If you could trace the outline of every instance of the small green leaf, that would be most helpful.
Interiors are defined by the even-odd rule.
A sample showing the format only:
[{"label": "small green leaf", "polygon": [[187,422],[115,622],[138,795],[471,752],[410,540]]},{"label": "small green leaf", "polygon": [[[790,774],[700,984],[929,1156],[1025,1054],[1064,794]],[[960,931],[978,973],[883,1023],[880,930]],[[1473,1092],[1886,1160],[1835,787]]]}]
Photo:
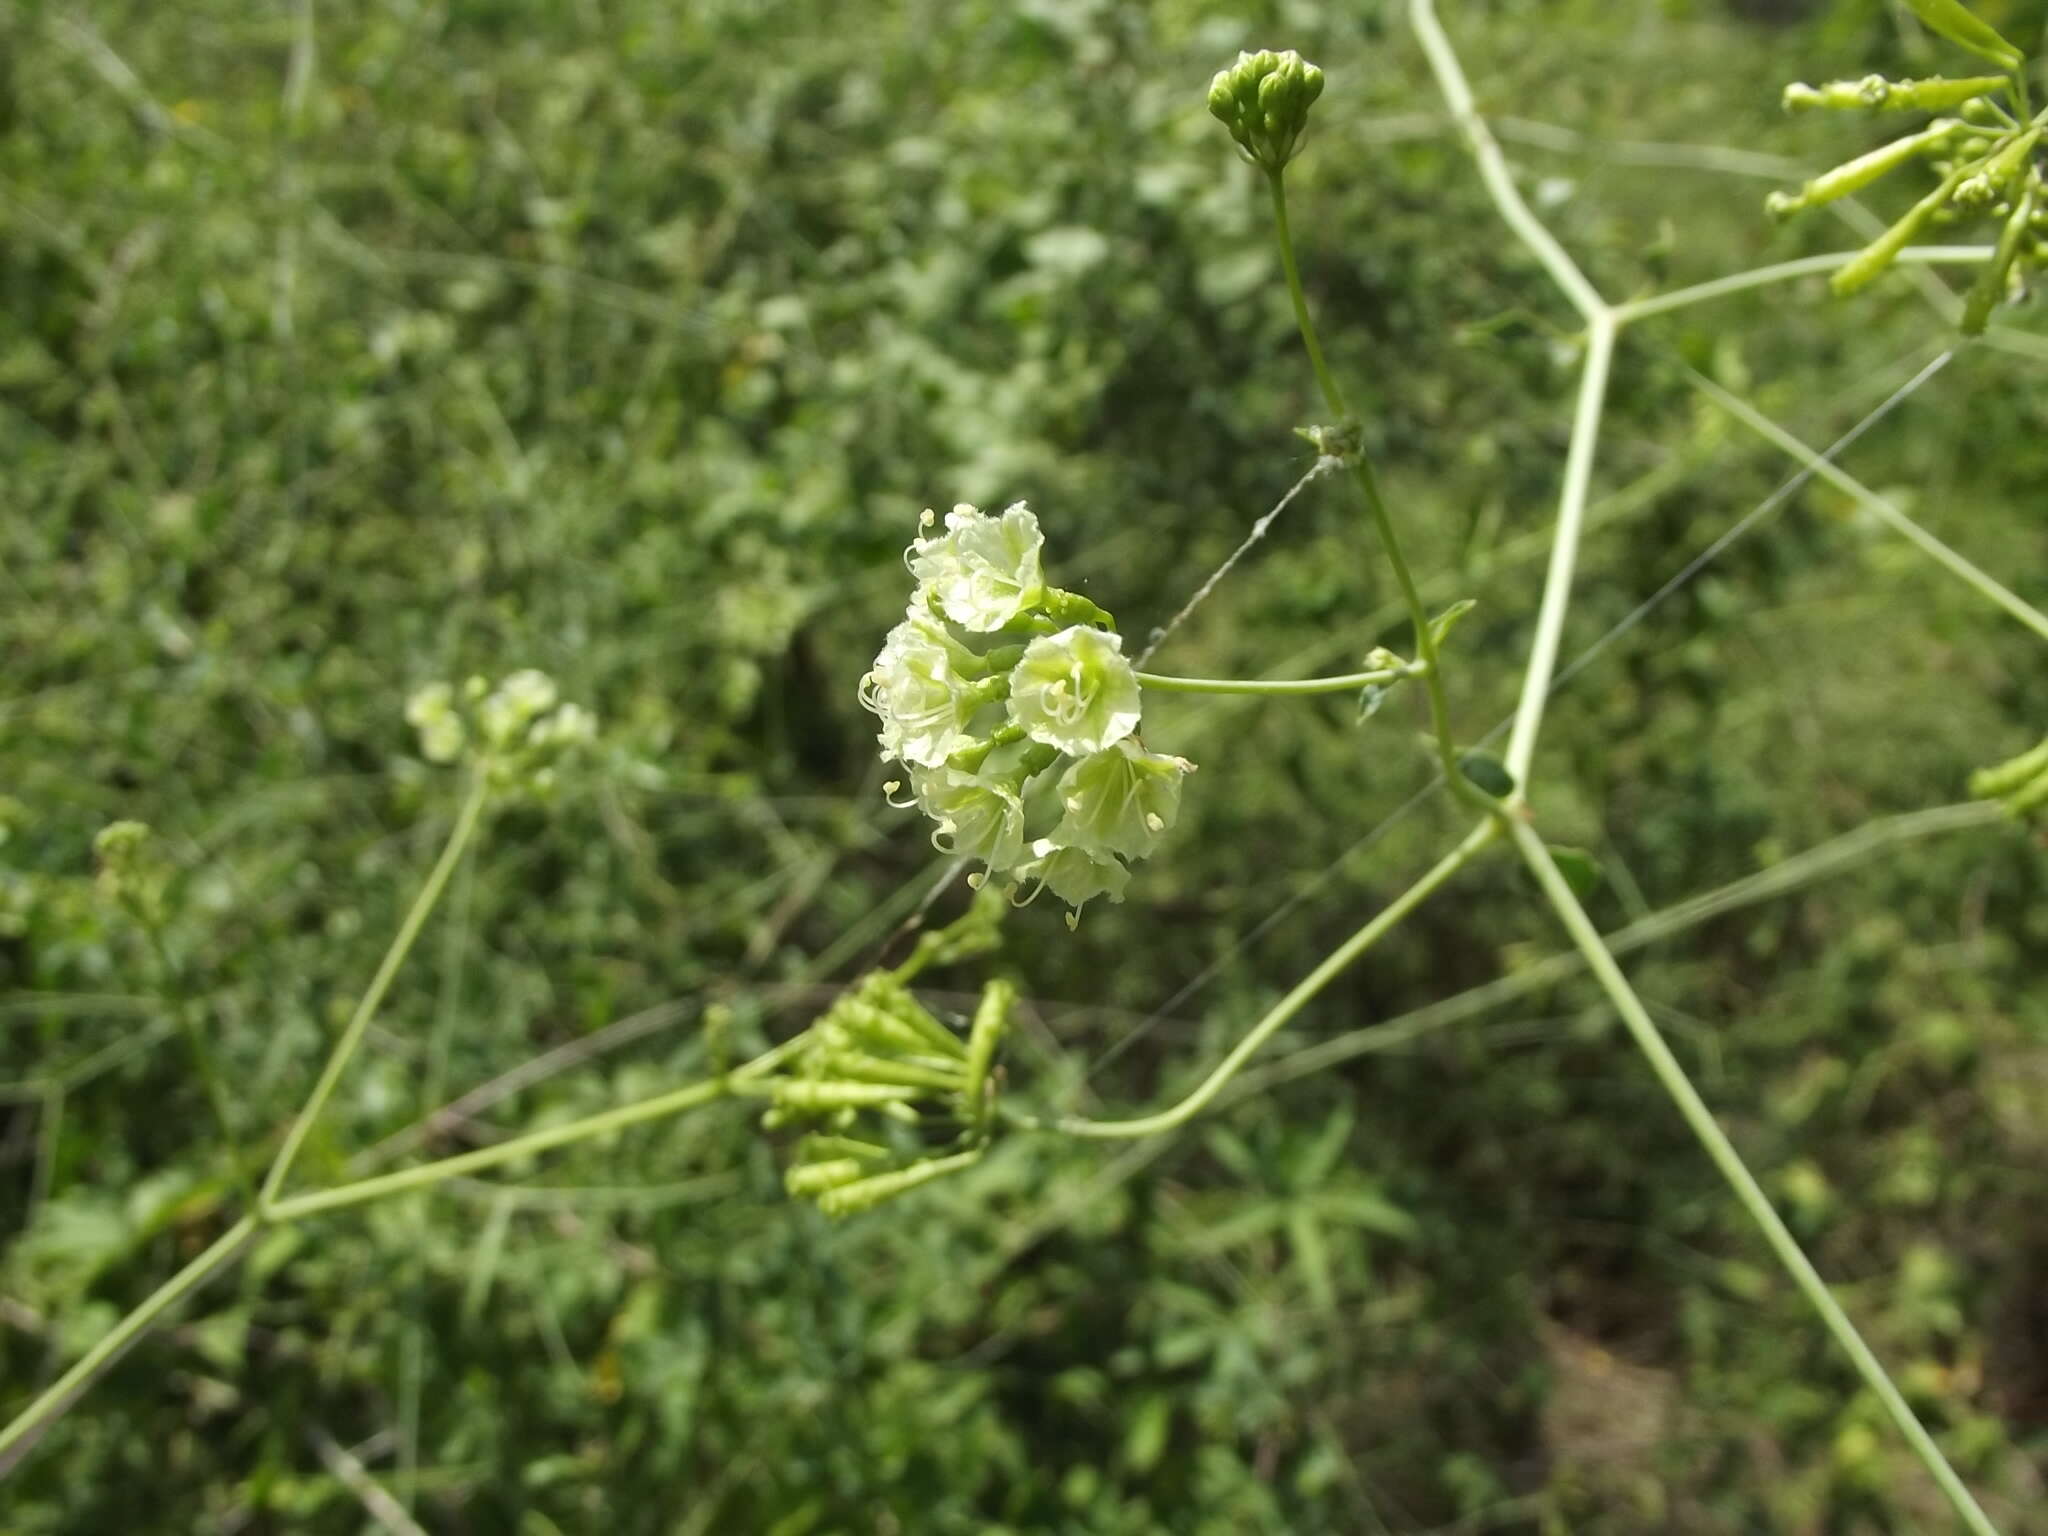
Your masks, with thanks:
[{"label": "small green leaf", "polygon": [[2024,59],[2022,51],[1957,0],[1906,0],[1907,6],[1926,27],[1940,36],[2008,70],[2016,69]]},{"label": "small green leaf", "polygon": [[1502,799],[1512,794],[1516,786],[1515,778],[1500,758],[1489,752],[1479,749],[1471,749],[1462,753],[1458,759],[1459,770],[1469,782],[1493,798]]},{"label": "small green leaf", "polygon": [[1604,874],[1597,860],[1588,851],[1574,846],[1552,844],[1547,850],[1553,862],[1575,895],[1583,900],[1604,882]]},{"label": "small green leaf", "polygon": [[1430,621],[1430,633],[1434,644],[1440,646],[1459,621],[1476,606],[1476,599],[1464,598],[1455,602]]},{"label": "small green leaf", "polygon": [[1153,1393],[1143,1397],[1131,1418],[1124,1445],[1124,1461],[1131,1470],[1141,1475],[1148,1473],[1156,1467],[1166,1448],[1171,1420],[1171,1406],[1165,1394]]},{"label": "small green leaf", "polygon": [[1379,711],[1392,691],[1384,684],[1373,684],[1365,687],[1359,695],[1357,721],[1361,724],[1373,718]]}]

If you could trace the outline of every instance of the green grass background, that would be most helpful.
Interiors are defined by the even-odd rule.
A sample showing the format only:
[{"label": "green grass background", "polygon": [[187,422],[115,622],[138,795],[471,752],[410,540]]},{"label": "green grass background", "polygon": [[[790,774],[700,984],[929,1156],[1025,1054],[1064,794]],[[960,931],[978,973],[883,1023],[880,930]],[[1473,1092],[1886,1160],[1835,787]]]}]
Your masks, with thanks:
[{"label": "green grass background", "polygon": [[[1394,6],[1087,0],[449,0],[290,5],[98,0],[0,7],[0,1378],[8,1412],[233,1218],[234,1190],[170,1010],[200,1011],[249,1148],[275,1145],[450,821],[457,784],[417,758],[402,702],[423,681],[542,666],[605,721],[605,752],[552,809],[496,816],[299,1167],[309,1183],[570,1119],[700,1074],[707,1006],[745,1040],[786,1036],[864,965],[938,872],[922,829],[888,808],[855,682],[905,594],[899,555],[923,506],[1031,500],[1054,573],[1142,633],[1168,616],[1310,462],[1290,427],[1317,419],[1254,181],[1202,107],[1207,77],[1241,46],[1299,46],[1330,76],[1292,189],[1309,293],[1431,592],[1481,600],[1451,642],[1460,729],[1473,738],[1512,708],[1559,473],[1577,354],[1570,314],[1486,204]],[[27,1533],[388,1530],[332,1467],[341,1445],[432,1532],[1913,1532],[1946,1529],[1939,1499],[1763,1250],[1591,987],[1579,981],[1280,1088],[1142,1147],[1012,1138],[973,1173],[840,1228],[780,1196],[777,1152],[739,1111],[713,1111],[439,1192],[274,1233],[181,1319],[131,1352],[0,1488],[0,1528]],[[2048,1532],[2048,925],[2042,849],[1997,827],[1925,842],[1645,951],[1629,970],[1816,1260],[2006,1530]],[[2031,745],[2048,721],[2041,648],[1828,490],[1799,495],[1588,666],[1555,700],[1537,771],[1546,829],[1597,854],[1609,927],[1883,816],[1958,800],[1970,769]],[[1172,842],[1071,936],[1048,905],[1017,914],[997,962],[1031,1000],[1008,1066],[1011,1095],[1111,1114],[1176,1095],[1298,975],[1422,869],[1456,827],[1442,802],[1394,815],[1428,778],[1406,698],[1360,726],[1347,702],[1159,699],[1147,742],[1199,762]],[[1532,199],[1613,299],[1856,241],[1826,216],[1770,227],[1753,154],[1818,168],[1876,140],[1873,125],[1780,117],[1782,81],[1956,65],[1885,7],[1444,0],[1445,19]],[[1912,284],[1892,278],[1848,307],[1801,283],[1646,323],[1621,349],[1567,655],[1592,642],[1783,480],[1790,466],[1691,392],[1687,364],[1741,391],[1816,445],[1849,427],[1949,339]],[[1971,348],[1853,450],[1848,465],[2025,595],[2048,595],[2048,361]],[[1190,674],[1343,669],[1404,633],[1358,507],[1332,482],[1307,493],[1157,663]],[[1499,859],[1473,870],[1309,1009],[1275,1052],[1400,1015],[1560,948],[1528,882]],[[149,821],[171,863],[164,956],[94,890],[91,837],[118,816]],[[409,1130],[456,1093],[580,1041],[585,1057],[460,1120]],[[2042,7],[1985,0],[1982,13],[2031,43]],[[987,967],[937,977],[935,1003],[963,1007]]]}]

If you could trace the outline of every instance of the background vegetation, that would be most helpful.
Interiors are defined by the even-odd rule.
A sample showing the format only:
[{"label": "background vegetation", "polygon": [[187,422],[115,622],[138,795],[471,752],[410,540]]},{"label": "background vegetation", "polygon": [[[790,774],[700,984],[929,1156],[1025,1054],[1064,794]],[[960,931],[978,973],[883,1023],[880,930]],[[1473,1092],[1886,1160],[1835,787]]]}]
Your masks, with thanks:
[{"label": "background vegetation", "polygon": [[[701,1073],[704,1010],[779,1039],[867,963],[940,872],[919,825],[887,809],[855,682],[903,595],[899,553],[922,506],[1028,497],[1047,524],[1053,572],[1143,631],[1166,617],[1309,462],[1289,427],[1316,416],[1252,177],[1202,108],[1207,75],[1242,45],[1299,46],[1332,81],[1292,183],[1306,278],[1422,568],[1482,606],[1457,632],[1459,719],[1473,737],[1510,708],[1556,485],[1574,353],[1569,316],[1486,206],[1392,6],[1042,0],[299,4],[0,7],[0,542],[0,1377],[10,1409],[221,1228],[233,1186],[175,1021],[195,1009],[224,1061],[245,1146],[281,1135],[448,823],[455,784],[419,759],[401,704],[419,682],[536,664],[602,715],[606,753],[552,808],[497,817],[300,1167],[307,1182],[560,1121]],[[1013,1137],[971,1175],[841,1228],[780,1196],[776,1155],[738,1111],[693,1116],[523,1170],[284,1232],[104,1379],[0,1490],[9,1531],[347,1531],[396,1527],[366,1476],[435,1532],[1912,1531],[1944,1528],[1935,1495],[1768,1258],[1591,988],[1570,981],[1241,1102],[1164,1142],[1123,1147]],[[2041,849],[1995,825],[1927,841],[1640,953],[1629,968],[1823,1269],[2006,1530],[2048,1532],[2048,911]],[[2030,745],[2048,717],[2039,646],[1820,489],[1799,495],[1575,676],[1551,712],[1541,810],[1606,869],[1594,915],[1613,926],[1881,816],[1959,800],[1968,770]],[[1451,826],[1402,708],[1160,699],[1150,744],[1197,759],[1180,829],[1115,909],[1019,915],[999,963],[1031,998],[1010,1091],[1079,1107],[1137,1107],[1174,1091],[1434,852]],[[1823,218],[1775,231],[1758,214],[1775,155],[1824,166],[1869,130],[1777,114],[1782,81],[1936,65],[1884,4],[1504,2],[1443,8],[1534,199],[1614,297],[1856,241]],[[1689,363],[1825,443],[1939,351],[1948,333],[1905,279],[1844,308],[1797,284],[1648,323],[1622,347],[1568,655],[1594,640],[1782,481],[1789,467],[1688,388]],[[1973,347],[1854,450],[1849,466],[2029,596],[2048,592],[2048,364]],[[1402,632],[1354,504],[1332,484],[1308,492],[1159,663],[1208,675],[1341,668]],[[1509,860],[1489,861],[1409,923],[1290,1030],[1281,1053],[1455,994],[1563,947]],[[95,891],[90,841],[114,817],[148,820],[170,860],[161,946]],[[2043,7],[1985,0],[1985,15],[2031,41]]]}]

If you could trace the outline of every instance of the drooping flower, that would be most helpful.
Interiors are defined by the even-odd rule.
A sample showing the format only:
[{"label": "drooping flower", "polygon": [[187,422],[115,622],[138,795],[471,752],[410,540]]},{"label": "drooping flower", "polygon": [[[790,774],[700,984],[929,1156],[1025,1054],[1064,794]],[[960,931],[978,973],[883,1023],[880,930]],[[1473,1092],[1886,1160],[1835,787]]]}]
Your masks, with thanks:
[{"label": "drooping flower", "polygon": [[1036,518],[1020,500],[996,516],[984,515],[969,504],[958,504],[945,518],[945,534],[916,542],[911,551],[910,568],[943,617],[974,633],[999,631],[1031,609],[1045,593],[1040,553],[1044,541]]},{"label": "drooping flower", "polygon": [[933,616],[914,609],[890,633],[860,689],[861,703],[879,717],[881,754],[916,766],[939,767],[951,753],[970,742],[969,723],[987,695],[976,687],[979,659],[953,639]]},{"label": "drooping flower", "polygon": [[529,668],[509,674],[477,707],[477,721],[485,741],[495,749],[510,748],[532,722],[554,707],[560,693],[552,678],[545,673]]},{"label": "drooping flower", "polygon": [[1182,781],[1193,765],[1181,758],[1145,751],[1128,738],[1100,752],[1074,762],[1058,783],[1063,816],[1051,837],[1056,843],[1134,859],[1148,857],[1178,816]]},{"label": "drooping flower", "polygon": [[997,873],[1015,866],[1023,857],[1024,806],[1017,786],[1000,774],[945,766],[911,769],[912,789],[919,807],[937,824],[931,840],[941,851],[978,860]]},{"label": "drooping flower", "polygon": [[1081,847],[1061,846],[1048,837],[1031,844],[1032,860],[1017,867],[1015,874],[1021,885],[1037,882],[1077,910],[1096,896],[1107,896],[1111,902],[1122,902],[1130,871],[1114,856],[1092,852]]},{"label": "drooping flower", "polygon": [[429,762],[448,763],[458,759],[465,745],[467,734],[462,720],[455,707],[453,686],[446,682],[435,682],[422,686],[407,700],[404,717],[419,733],[422,754]]},{"label": "drooping flower", "polygon": [[1135,672],[1121,653],[1121,636],[1084,626],[1074,626],[1030,642],[1010,677],[1009,715],[1033,740],[1078,757],[1099,752],[1131,734],[1138,724],[1141,708],[1140,689]]}]

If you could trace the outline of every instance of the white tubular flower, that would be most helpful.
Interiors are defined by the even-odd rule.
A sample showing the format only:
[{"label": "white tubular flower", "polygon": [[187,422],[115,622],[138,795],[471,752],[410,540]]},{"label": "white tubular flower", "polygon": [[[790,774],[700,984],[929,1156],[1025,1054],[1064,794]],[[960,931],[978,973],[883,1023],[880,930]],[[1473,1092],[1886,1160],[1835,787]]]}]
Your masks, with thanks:
[{"label": "white tubular flower", "polygon": [[945,520],[947,532],[935,538],[918,540],[911,550],[910,569],[946,618],[972,632],[994,632],[1009,625],[1033,607],[1045,591],[1040,557],[1043,539],[1037,520],[1023,502],[1014,503],[997,516],[986,516],[968,504],[957,505]]},{"label": "white tubular flower", "polygon": [[1194,765],[1178,757],[1146,752],[1126,738],[1100,753],[1076,761],[1061,778],[1059,792],[1064,815],[1051,838],[1056,843],[1134,859],[1148,857],[1178,816],[1182,780]]},{"label": "white tubular flower", "polygon": [[591,744],[596,740],[598,724],[595,714],[580,705],[572,702],[563,704],[551,714],[537,720],[527,733],[527,748],[544,752],[563,751]]},{"label": "white tubular flower", "polygon": [[981,861],[992,871],[1001,872],[1018,864],[1023,858],[1024,807],[1017,787],[1001,776],[944,766],[932,769],[913,768],[910,781],[920,809],[937,824],[931,839],[940,851]]},{"label": "white tubular flower", "polygon": [[1084,626],[1075,626],[1030,642],[1010,677],[1010,716],[1035,741],[1078,757],[1100,752],[1132,733],[1140,720],[1140,689],[1135,673],[1121,653],[1121,636]]},{"label": "white tubular flower", "polygon": [[461,754],[466,742],[466,732],[461,718],[454,706],[454,690],[447,682],[434,682],[421,687],[407,701],[404,718],[418,730],[422,755],[431,763],[447,763],[455,761]]},{"label": "white tubular flower", "polygon": [[1031,845],[1032,860],[1018,867],[1015,873],[1020,882],[1036,881],[1076,910],[1097,896],[1107,896],[1111,902],[1122,902],[1129,877],[1128,869],[1113,856],[1094,853],[1082,848],[1057,846],[1050,838],[1040,838]]},{"label": "white tubular flower", "polygon": [[953,752],[970,743],[969,722],[987,696],[964,671],[978,670],[979,659],[953,639],[933,617],[914,610],[890,633],[870,672],[862,679],[860,701],[879,718],[882,755],[923,767],[940,767]]},{"label": "white tubular flower", "polygon": [[553,707],[559,698],[557,686],[547,674],[534,669],[524,669],[508,675],[477,707],[477,720],[481,732],[491,748],[502,749],[512,746],[530,724]]}]

